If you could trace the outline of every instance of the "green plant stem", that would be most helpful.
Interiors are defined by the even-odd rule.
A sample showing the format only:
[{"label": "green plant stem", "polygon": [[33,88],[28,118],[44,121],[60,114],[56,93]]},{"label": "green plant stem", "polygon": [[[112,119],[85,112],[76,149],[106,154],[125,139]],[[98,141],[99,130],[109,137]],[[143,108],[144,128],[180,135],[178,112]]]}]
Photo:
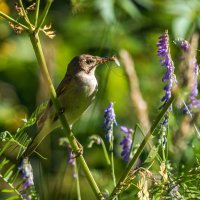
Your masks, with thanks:
[{"label": "green plant stem", "polygon": [[[29,34],[31,42],[35,52],[36,56],[36,57],[41,68],[42,73],[44,78],[47,82],[49,87],[51,99],[54,106],[57,112],[59,112],[61,107],[57,98],[56,92],[49,74],[48,70],[42,49],[41,45],[40,40],[37,33],[35,34]],[[82,155],[80,155],[77,159],[79,160],[81,167],[82,168],[91,187],[96,196],[97,199],[103,199],[103,197],[91,173]],[[65,133],[66,133],[67,137],[74,152],[78,152],[79,151],[79,147],[73,134],[70,129],[67,121],[64,115],[65,114],[60,114],[59,117],[60,121]]]},{"label": "green plant stem", "polygon": [[53,2],[53,0],[48,0],[45,6],[44,10],[38,23],[36,27],[36,33],[44,23],[45,20],[51,5]]},{"label": "green plant stem", "polygon": [[165,114],[174,100],[175,99],[175,95],[172,95],[172,96],[168,101],[167,103],[158,115],[155,121],[151,127],[149,132],[148,132],[140,145],[140,146],[132,159],[124,172],[118,182],[116,186],[111,194],[109,199],[115,199],[115,198],[118,194],[120,190],[121,192],[121,188],[123,185],[123,183],[127,176],[130,171],[135,164],[137,160],[141,154],[144,148],[148,142],[148,141],[150,138],[150,137],[154,132],[157,126],[158,125]]},{"label": "green plant stem", "polygon": [[137,130],[138,124],[136,124],[133,132],[131,135],[132,135],[132,140],[131,147],[129,152],[128,161],[130,160],[131,154],[133,150],[133,146],[136,132]]},{"label": "green plant stem", "polygon": [[[113,145],[114,137],[112,134],[111,144],[110,145],[111,159],[110,158],[111,162],[111,168],[113,183],[114,187],[116,187],[116,178],[115,173],[114,162],[114,158]],[[118,200],[117,196],[115,199]]]},{"label": "green plant stem", "polygon": [[113,182],[115,188],[116,185],[116,179],[115,174],[114,161],[114,154],[112,149],[111,154],[111,167]]},{"label": "green plant stem", "polygon": [[108,165],[111,165],[111,162],[107,151],[106,148],[105,144],[102,138],[101,139],[101,143],[103,150],[106,161]]},{"label": "green plant stem", "polygon": [[40,4],[40,0],[36,0],[36,5],[35,18],[35,27],[37,27],[38,21],[39,12]]},{"label": "green plant stem", "polygon": [[[145,134],[139,124],[136,124],[136,125],[139,129],[142,134],[143,137],[145,137]],[[156,155],[157,160],[161,163],[162,163],[162,159],[158,153]],[[148,141],[149,148],[152,149],[153,145]]]},{"label": "green plant stem", "polygon": [[74,165],[75,170],[76,178],[75,176],[76,182],[76,186],[77,196],[77,200],[81,200],[80,184],[79,180],[79,176],[77,162],[75,159],[75,167]]},{"label": "green plant stem", "polygon": [[23,16],[28,25],[30,30],[33,30],[32,25],[28,17],[25,9],[23,5],[22,0],[19,0],[19,3],[23,13]]},{"label": "green plant stem", "polygon": [[28,30],[30,29],[26,26],[20,23],[14,19],[4,13],[0,11],[0,16],[7,20],[20,26],[26,30]]},{"label": "green plant stem", "polygon": [[[114,154],[112,149],[111,154],[111,169],[112,173],[113,183],[114,187],[116,187],[116,178],[115,174],[114,161]],[[118,200],[118,197],[114,198],[117,200]]]}]

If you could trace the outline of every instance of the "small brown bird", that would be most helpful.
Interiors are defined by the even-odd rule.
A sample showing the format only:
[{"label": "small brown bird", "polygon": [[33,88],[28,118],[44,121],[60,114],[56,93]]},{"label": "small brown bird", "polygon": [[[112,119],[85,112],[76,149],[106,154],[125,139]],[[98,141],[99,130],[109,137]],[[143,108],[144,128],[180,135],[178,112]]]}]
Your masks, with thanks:
[{"label": "small brown bird", "polygon": [[[81,115],[88,107],[95,98],[97,92],[98,84],[95,75],[95,70],[98,65],[110,61],[115,61],[116,63],[116,58],[114,57],[103,58],[86,54],[74,57],[68,66],[67,71],[64,78],[59,85],[56,91],[62,110],[61,110],[65,115],[68,122],[71,128],[73,124]],[[37,121],[38,133],[27,148],[23,156],[29,156],[38,146],[49,133],[54,129],[60,126],[59,119],[58,120],[59,113],[56,112],[53,106],[50,100],[47,107],[43,112]]]}]

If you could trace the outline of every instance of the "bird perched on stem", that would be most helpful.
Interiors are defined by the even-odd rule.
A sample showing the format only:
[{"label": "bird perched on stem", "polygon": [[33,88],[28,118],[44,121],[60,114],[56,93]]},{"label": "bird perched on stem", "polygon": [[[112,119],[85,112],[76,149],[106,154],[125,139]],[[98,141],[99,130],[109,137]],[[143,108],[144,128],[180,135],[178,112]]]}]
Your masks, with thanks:
[{"label": "bird perched on stem", "polygon": [[[68,66],[67,71],[63,79],[56,90],[57,96],[61,106],[61,112],[65,114],[68,123],[71,127],[73,124],[81,115],[88,107],[95,98],[97,92],[98,84],[95,75],[95,70],[98,65],[109,61],[113,61],[118,62],[114,56],[106,58],[99,57],[86,54],[82,54],[82,55],[74,57],[71,61]],[[25,151],[24,156],[29,156],[38,146],[49,133],[54,129],[60,126],[59,119],[59,113],[55,111],[54,107],[52,104],[51,99],[46,108],[40,116],[37,121],[38,133],[29,145]]]}]

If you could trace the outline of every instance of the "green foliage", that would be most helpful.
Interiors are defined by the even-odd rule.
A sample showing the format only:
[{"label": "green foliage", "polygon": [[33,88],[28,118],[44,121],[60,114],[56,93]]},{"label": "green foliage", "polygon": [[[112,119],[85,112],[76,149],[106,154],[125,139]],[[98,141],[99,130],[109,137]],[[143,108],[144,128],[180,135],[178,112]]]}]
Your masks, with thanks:
[{"label": "green foliage", "polygon": [[199,189],[200,183],[200,168],[199,166],[191,169],[188,171],[184,171],[179,174],[175,173],[175,169],[171,167],[168,166],[167,172],[168,176],[164,181],[164,174],[160,173],[162,177],[160,180],[158,179],[155,181],[153,186],[150,190],[151,195],[152,195],[155,199],[160,197],[161,196],[167,198],[190,199],[194,198],[196,199],[200,199],[200,193]]},{"label": "green foliage", "polygon": [[[45,17],[51,1],[41,1],[38,18],[35,22],[35,11],[29,8],[34,1],[17,1],[23,2],[26,8],[25,12],[33,24],[32,29],[37,28],[32,32],[40,30],[42,37],[47,36],[42,42],[46,60],[52,78],[57,86],[66,71],[66,66],[74,55],[85,53],[90,53],[101,56],[117,54],[122,49],[126,49],[134,59],[135,67],[139,81],[138,85],[148,106],[150,121],[155,122],[155,117],[159,107],[164,85],[160,82],[163,71],[156,57],[156,44],[158,36],[168,28],[171,42],[172,57],[177,58],[175,63],[177,74],[181,71],[178,67],[180,52],[173,45],[173,37],[180,37],[189,39],[194,32],[199,32],[200,22],[199,10],[200,6],[199,0],[184,1],[180,0],[169,0],[165,1],[151,0],[95,0],[91,1],[85,0],[58,1],[53,3],[46,21]],[[22,157],[24,151],[31,140],[28,129],[35,125],[37,117],[45,107],[45,104],[34,112],[29,120],[23,119],[31,113],[39,103],[48,97],[48,87],[42,79],[36,63],[35,56],[25,31],[29,28],[23,12],[14,10],[13,2],[1,0],[0,5],[0,10],[19,22],[26,25],[22,31],[11,19],[10,27],[6,20],[0,19],[0,99],[0,180],[2,181],[0,199],[23,199],[21,192],[23,182],[16,160]],[[164,131],[158,122],[153,136],[141,153],[138,163],[134,164],[139,166],[129,171],[128,175],[119,185],[117,192],[119,200],[150,198],[155,199],[200,199],[200,170],[199,166],[200,156],[199,140],[192,126],[199,127],[199,120],[188,123],[190,128],[185,135],[176,138],[180,131],[180,127],[184,118],[180,109],[175,108],[170,116],[169,127]],[[103,135],[103,110],[110,100],[116,103],[116,116],[121,123],[133,128],[138,121],[138,116],[132,103],[130,89],[130,84],[124,71],[124,66],[118,68],[113,65],[109,64],[97,69],[97,76],[99,84],[99,92],[95,103],[72,128],[81,144],[85,147],[87,139],[90,135],[90,149],[84,149],[84,155],[97,185],[105,191],[107,198],[114,188],[110,166],[111,161],[109,151]],[[66,149],[56,145],[61,137],[60,130],[55,130],[55,134],[51,134],[39,148],[43,152],[47,154],[49,160],[33,159],[33,169],[37,180],[36,185],[42,199],[77,199],[76,189],[73,187],[77,180],[72,177],[73,167],[66,167]],[[122,136],[118,129],[114,129],[114,135],[115,139],[113,153],[116,177],[117,181],[126,170],[128,164],[122,162],[120,155],[121,149],[119,144]],[[95,200],[92,190],[85,180],[85,176],[79,173],[80,186],[82,199]],[[133,136],[134,142],[131,147],[133,156],[137,153],[146,134],[136,128]],[[30,188],[33,199],[39,199],[34,188]],[[83,170],[82,165],[78,162],[78,171]],[[93,143],[101,144],[102,150],[98,146]],[[55,33],[52,29],[56,29],[56,38]],[[16,33],[20,35],[16,38]]]},{"label": "green foliage", "polygon": [[[15,161],[14,165],[13,162],[13,158],[18,160],[22,156],[24,151],[31,140],[27,133],[27,129],[35,124],[36,120],[38,116],[46,107],[46,103],[38,107],[28,120],[24,119],[24,125],[20,128],[16,130],[18,131],[14,134],[9,133],[11,132],[5,131],[0,133],[1,148],[0,149],[0,178],[6,183],[8,188],[12,188],[10,189],[2,189],[1,192],[4,193],[11,193],[12,196],[11,196],[5,199],[24,199],[22,188],[23,188],[23,181],[24,181],[20,172],[21,170],[19,167],[19,161]],[[32,199],[38,199],[36,192],[33,186],[32,185],[29,192],[32,197]]]},{"label": "green foliage", "polygon": [[[18,179],[19,173],[19,171],[16,165],[13,164],[11,165],[11,163],[12,162],[5,158],[4,157],[3,161],[1,156],[0,173],[0,178],[6,183],[8,188],[11,188],[9,189],[2,189],[1,192],[4,193],[11,193],[12,195],[11,197],[14,199],[21,198],[19,199],[23,199],[23,197],[20,192],[21,190],[21,186],[23,182],[22,178],[20,182]],[[12,166],[9,167],[8,167],[10,165]],[[10,199],[9,197],[8,199]]]}]

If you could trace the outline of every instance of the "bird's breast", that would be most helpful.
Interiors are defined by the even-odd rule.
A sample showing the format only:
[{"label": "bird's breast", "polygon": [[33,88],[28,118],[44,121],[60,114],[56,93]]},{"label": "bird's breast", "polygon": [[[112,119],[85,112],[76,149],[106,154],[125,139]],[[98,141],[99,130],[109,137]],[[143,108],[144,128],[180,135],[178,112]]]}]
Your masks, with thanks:
[{"label": "bird's breast", "polygon": [[87,75],[81,76],[77,76],[75,77],[70,85],[69,89],[62,94],[59,98],[62,107],[63,107],[67,117],[69,124],[73,124],[81,115],[88,107],[95,98],[97,91],[97,87],[98,85],[95,76],[91,76],[86,74]]}]

